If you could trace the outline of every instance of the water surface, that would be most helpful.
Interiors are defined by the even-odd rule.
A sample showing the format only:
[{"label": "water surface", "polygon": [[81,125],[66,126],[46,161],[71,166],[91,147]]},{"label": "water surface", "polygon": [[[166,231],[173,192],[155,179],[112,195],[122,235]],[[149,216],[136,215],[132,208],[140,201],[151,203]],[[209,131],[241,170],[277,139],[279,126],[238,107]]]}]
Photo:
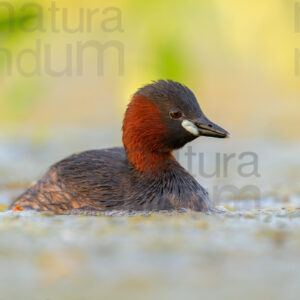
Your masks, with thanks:
[{"label": "water surface", "polygon": [[[193,151],[204,151],[208,161],[207,170],[213,170],[215,165],[214,154],[219,151],[230,153],[257,150],[260,176],[242,177],[235,171],[240,161],[234,161],[226,177],[201,178],[195,169],[196,176],[211,192],[216,184],[234,184],[239,187],[252,183],[260,188],[261,196],[258,200],[242,194],[222,195],[217,204],[225,211],[221,214],[209,215],[194,212],[178,213],[157,213],[149,215],[79,216],[56,216],[49,213],[21,212],[7,212],[3,211],[12,200],[17,195],[32,181],[40,177],[50,164],[73,152],[110,145],[114,142],[107,134],[95,142],[94,135],[81,135],[80,142],[77,134],[64,139],[59,139],[37,144],[26,139],[2,139],[0,150],[0,236],[0,299],[197,299],[201,298],[216,299],[296,299],[300,291],[300,198],[298,144],[287,145],[254,141],[246,143],[231,142],[225,145],[219,142],[193,144]],[[186,165],[184,153],[181,153],[182,164]]]}]

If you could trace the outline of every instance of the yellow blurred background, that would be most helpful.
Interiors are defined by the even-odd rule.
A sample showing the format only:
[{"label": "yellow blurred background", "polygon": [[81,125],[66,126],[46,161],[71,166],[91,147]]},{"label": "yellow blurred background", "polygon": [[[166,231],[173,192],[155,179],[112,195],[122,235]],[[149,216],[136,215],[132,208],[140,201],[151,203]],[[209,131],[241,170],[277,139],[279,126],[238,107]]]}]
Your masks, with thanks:
[{"label": "yellow blurred background", "polygon": [[[44,1],[20,1],[0,2],[0,134],[22,134],[26,132],[41,138],[63,133],[58,129],[68,125],[77,128],[108,128],[113,130],[119,138],[123,113],[130,97],[138,87],[154,80],[167,78],[180,81],[193,90],[207,116],[226,128],[235,136],[281,139],[299,139],[300,85],[300,76],[295,73],[297,67],[296,48],[300,48],[300,33],[296,32],[297,14],[296,9],[297,1],[267,0],[240,1],[228,0],[174,1],[142,1],[134,0],[112,1],[72,0]],[[87,45],[81,55],[78,45]],[[104,50],[97,53],[95,45]],[[80,73],[80,60],[82,68]]]},{"label": "yellow blurred background", "polygon": [[[0,299],[202,299],[244,299],[293,299],[299,292],[300,157],[299,128],[300,104],[300,0],[103,0],[17,0],[0,1],[0,241]],[[50,165],[73,153],[90,149],[121,145],[121,130],[123,114],[132,94],[141,86],[157,79],[174,79],[186,85],[195,93],[206,116],[230,132],[233,139],[199,138],[176,153],[176,158],[208,191],[212,202],[229,212],[211,216],[195,213],[180,214],[126,215],[117,217],[53,216],[48,213],[3,211],[36,180],[41,178]]]}]

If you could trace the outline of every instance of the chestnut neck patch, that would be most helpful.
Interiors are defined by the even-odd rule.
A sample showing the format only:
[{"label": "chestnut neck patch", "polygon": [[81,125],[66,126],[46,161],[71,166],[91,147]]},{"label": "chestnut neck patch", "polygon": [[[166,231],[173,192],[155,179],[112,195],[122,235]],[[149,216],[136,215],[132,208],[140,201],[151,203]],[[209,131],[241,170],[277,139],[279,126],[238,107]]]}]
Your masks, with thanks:
[{"label": "chestnut neck patch", "polygon": [[135,168],[142,172],[159,170],[164,167],[164,162],[170,159],[174,159],[170,150],[166,147],[165,142],[166,128],[163,122],[159,109],[150,101],[146,97],[137,94],[130,103],[125,114],[123,125],[123,142],[127,155],[129,161],[133,164]]}]

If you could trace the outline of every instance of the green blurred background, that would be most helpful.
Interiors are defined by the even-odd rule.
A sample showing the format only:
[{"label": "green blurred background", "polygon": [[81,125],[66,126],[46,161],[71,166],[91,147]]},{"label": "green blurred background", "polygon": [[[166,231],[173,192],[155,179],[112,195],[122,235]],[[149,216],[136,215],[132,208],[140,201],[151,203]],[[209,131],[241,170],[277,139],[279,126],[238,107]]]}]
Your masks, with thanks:
[{"label": "green blurred background", "polygon": [[[300,47],[300,34],[295,32],[295,2],[284,0],[247,1],[221,0],[182,1],[168,0],[164,1],[91,1],[62,0],[57,2],[45,1],[28,2],[24,1],[0,2],[0,125],[1,135],[21,135],[25,133],[38,140],[44,140],[63,133],[63,127],[68,126],[75,128],[109,128],[119,143],[122,116],[131,95],[142,85],[161,78],[169,78],[186,84],[195,92],[201,105],[208,116],[226,128],[235,136],[268,138],[275,139],[298,139],[300,135],[299,126],[299,103],[300,78],[295,73],[295,48]],[[109,45],[103,52],[103,74],[97,74],[97,52],[91,47],[84,52],[83,73],[78,75],[78,42],[85,43],[95,41],[101,44],[114,43],[117,47]],[[69,72],[54,76],[49,73],[44,63],[49,63],[53,70],[62,71],[69,62]],[[98,9],[92,17],[89,28],[87,14],[89,10]],[[54,25],[53,15],[48,9],[54,4],[57,9]],[[79,27],[80,31],[68,32]],[[46,47],[50,52],[47,58]]]},{"label": "green blurred background", "polygon": [[[296,6],[300,0],[205,0],[183,1],[101,0],[19,1],[0,1],[0,242],[0,299],[190,299],[227,299],[294,299],[299,292],[300,148],[299,112],[300,72],[297,77],[295,49],[300,48],[300,6],[297,14]],[[30,212],[16,213],[4,211],[12,201],[41,176],[50,165],[72,153],[89,149],[120,145],[123,113],[132,94],[142,85],[161,78],[177,80],[189,86],[195,93],[206,115],[231,133],[232,139],[199,138],[178,152],[181,162],[208,191],[213,202],[230,211],[223,215],[206,216],[196,213],[188,214],[110,217],[54,216]],[[254,175],[250,157],[240,157],[249,152],[256,154],[258,165]],[[185,151],[192,146],[195,154],[189,168]],[[81,58],[78,43],[89,45],[84,51],[83,68],[80,73]],[[219,169],[219,175],[205,176],[199,171],[202,167],[208,175]],[[98,58],[94,45],[105,48]],[[244,166],[250,176],[244,176],[238,169]],[[104,72],[98,75],[98,60]],[[255,188],[254,193],[246,193],[249,186]],[[229,193],[219,193],[222,189],[230,187]],[[196,154],[205,154],[203,163]],[[54,19],[50,7],[57,10]],[[234,156],[229,162],[226,155]]]}]

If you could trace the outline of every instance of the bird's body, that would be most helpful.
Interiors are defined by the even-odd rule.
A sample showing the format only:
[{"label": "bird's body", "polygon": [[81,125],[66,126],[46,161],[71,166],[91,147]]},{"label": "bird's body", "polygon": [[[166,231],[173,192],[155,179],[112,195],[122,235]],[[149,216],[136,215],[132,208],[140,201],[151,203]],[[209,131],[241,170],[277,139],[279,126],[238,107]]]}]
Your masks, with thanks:
[{"label": "bird's body", "polygon": [[62,213],[76,211],[86,212],[119,211],[148,211],[189,209],[199,211],[209,211],[212,206],[206,191],[174,158],[172,151],[181,147],[201,134],[210,136],[227,137],[227,132],[205,118],[192,92],[186,87],[172,81],[158,81],[139,90],[134,96],[126,112],[123,125],[123,138],[124,148],[114,148],[88,151],[73,155],[53,165],[41,179],[13,202],[11,209],[18,210],[31,209],[52,211],[56,213]]},{"label": "bird's body", "polygon": [[142,175],[128,162],[124,148],[113,148],[101,150],[93,150],[73,155],[52,166],[42,179],[35,184],[20,197],[14,204],[26,208],[41,210],[49,210],[59,214],[68,211],[117,211],[146,211],[192,209],[190,210],[207,211],[210,207],[210,202],[207,193],[191,175],[172,158],[165,163],[164,171],[155,173],[149,172]]}]

